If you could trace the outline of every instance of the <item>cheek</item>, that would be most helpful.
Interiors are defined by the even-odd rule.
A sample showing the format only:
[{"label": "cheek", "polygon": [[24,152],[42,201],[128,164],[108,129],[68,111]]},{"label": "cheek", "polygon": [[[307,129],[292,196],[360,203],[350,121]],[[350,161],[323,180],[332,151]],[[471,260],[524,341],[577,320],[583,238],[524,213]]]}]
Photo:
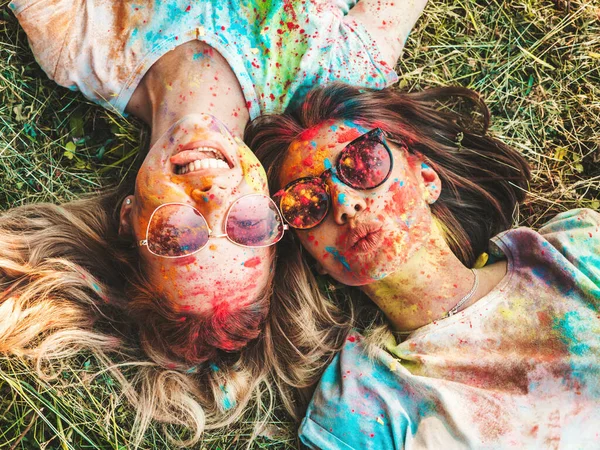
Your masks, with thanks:
[{"label": "cheek", "polygon": [[260,193],[267,193],[268,191],[267,179],[265,171],[263,167],[251,150],[244,146],[239,146],[239,156],[245,182],[253,192]]},{"label": "cheek", "polygon": [[388,211],[397,215],[405,213],[412,206],[414,206],[415,200],[415,193],[413,188],[408,186],[404,181],[396,181],[390,186],[389,193],[389,200],[385,202],[385,207]]}]

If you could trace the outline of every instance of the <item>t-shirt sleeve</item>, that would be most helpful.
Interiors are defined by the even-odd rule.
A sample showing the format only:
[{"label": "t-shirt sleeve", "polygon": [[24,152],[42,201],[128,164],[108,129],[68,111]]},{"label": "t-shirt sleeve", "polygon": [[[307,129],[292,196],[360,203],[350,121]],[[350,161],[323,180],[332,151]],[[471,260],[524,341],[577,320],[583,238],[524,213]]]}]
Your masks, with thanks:
[{"label": "t-shirt sleeve", "polygon": [[575,209],[557,215],[540,229],[539,233],[570,261],[578,270],[589,278],[600,289],[600,213],[590,209]]},{"label": "t-shirt sleeve", "polygon": [[51,79],[66,87],[71,87],[73,84],[60,79],[60,63],[66,40],[69,34],[74,17],[79,13],[79,3],[75,2],[42,0],[13,0],[9,6],[19,21],[21,26],[27,35],[29,43],[37,62],[48,76]]},{"label": "t-shirt sleeve", "polygon": [[408,391],[399,382],[397,377],[398,371],[403,370],[393,356],[381,349],[377,349],[374,359],[370,358],[360,335],[353,332],[348,338],[343,349],[334,359],[323,374],[310,403],[299,431],[300,440],[311,449],[345,449],[376,450],[392,448],[403,448],[406,436],[409,432],[409,424],[405,402],[409,397]]},{"label": "t-shirt sleeve", "polygon": [[[166,41],[159,32],[157,39],[139,39],[140,32],[156,13],[153,1],[142,4],[129,0],[109,2],[101,0],[13,0],[11,7],[27,36],[35,58],[47,75],[58,84],[72,90],[79,90],[87,98],[107,108],[122,113],[132,92],[126,89],[148,68],[150,63],[145,57]],[[151,45],[145,45],[145,40],[152,40]],[[147,30],[148,35],[154,30]]]}]

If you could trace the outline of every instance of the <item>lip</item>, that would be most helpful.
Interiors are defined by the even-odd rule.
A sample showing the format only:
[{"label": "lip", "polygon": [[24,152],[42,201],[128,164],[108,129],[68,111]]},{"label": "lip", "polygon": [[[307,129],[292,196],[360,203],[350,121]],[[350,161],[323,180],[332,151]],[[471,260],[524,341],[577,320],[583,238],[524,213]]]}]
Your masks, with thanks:
[{"label": "lip", "polygon": [[195,160],[203,158],[198,158],[200,152],[193,150],[200,147],[207,147],[216,149],[222,154],[230,169],[217,169],[213,168],[209,169],[204,169],[192,172],[188,172],[188,174],[196,174],[200,172],[204,173],[205,172],[216,173],[226,171],[233,169],[235,165],[233,162],[231,154],[224,147],[221,143],[215,140],[196,140],[183,145],[178,145],[176,149],[169,159],[171,164],[179,166],[187,164]]},{"label": "lip", "polygon": [[356,254],[361,254],[371,251],[380,245],[384,238],[383,227],[381,223],[377,222],[363,222],[365,223],[360,223],[349,231],[346,241],[346,250]]}]

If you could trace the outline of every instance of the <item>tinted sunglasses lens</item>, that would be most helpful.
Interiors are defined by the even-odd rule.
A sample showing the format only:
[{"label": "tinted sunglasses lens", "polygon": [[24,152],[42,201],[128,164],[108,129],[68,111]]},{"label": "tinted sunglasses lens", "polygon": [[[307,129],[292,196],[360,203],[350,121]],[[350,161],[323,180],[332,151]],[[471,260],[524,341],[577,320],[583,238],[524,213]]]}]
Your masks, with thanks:
[{"label": "tinted sunglasses lens", "polygon": [[340,156],[338,171],[341,179],[351,187],[359,189],[372,189],[379,186],[386,181],[390,173],[392,163],[390,155],[387,149],[381,142],[371,139],[360,139],[348,145],[342,152]]},{"label": "tinted sunglasses lens", "polygon": [[174,257],[181,256],[193,253],[199,250],[208,242],[209,236],[209,231],[208,226],[204,218],[195,208],[185,205],[163,205],[156,210],[150,221],[148,233],[148,247],[151,252],[161,256]]},{"label": "tinted sunglasses lens", "polygon": [[306,229],[311,228],[317,225],[323,220],[327,213],[329,206],[329,195],[320,179],[308,179],[306,180],[299,180],[287,188],[281,199],[280,205],[282,214],[286,220],[292,227],[300,229]]},{"label": "tinted sunglasses lens", "polygon": [[229,212],[226,224],[226,232],[230,240],[238,244],[251,247],[260,247],[274,244],[280,240],[283,234],[283,222],[280,214],[275,204],[269,197],[262,195],[250,195],[241,198],[232,205]]}]

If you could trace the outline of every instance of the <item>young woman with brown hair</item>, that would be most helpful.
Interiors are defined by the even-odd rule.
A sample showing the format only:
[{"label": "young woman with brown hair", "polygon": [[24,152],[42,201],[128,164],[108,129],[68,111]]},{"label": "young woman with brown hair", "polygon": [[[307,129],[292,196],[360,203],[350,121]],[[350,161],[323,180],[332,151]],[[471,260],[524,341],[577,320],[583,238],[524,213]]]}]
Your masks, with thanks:
[{"label": "young woman with brown hair", "polygon": [[[35,205],[11,210],[0,217],[3,242],[10,246],[0,251],[0,281],[9,288],[0,298],[1,304],[17,308],[0,321],[6,325],[3,351],[39,358],[70,354],[85,347],[102,356],[111,351],[130,351],[130,362],[142,365],[136,388],[127,391],[138,411],[139,439],[150,418],[187,425],[193,432],[188,443],[195,442],[205,427],[218,427],[238,419],[249,404],[268,403],[266,417],[271,410],[272,381],[266,378],[273,366],[284,376],[300,357],[294,349],[305,345],[302,359],[326,340],[316,314],[308,315],[309,303],[278,303],[269,317],[271,283],[274,272],[273,248],[283,231],[281,219],[269,197],[263,168],[239,138],[247,121],[261,113],[279,111],[313,85],[340,79],[362,86],[383,87],[397,79],[393,69],[408,33],[427,1],[420,0],[407,5],[381,0],[235,2],[171,0],[158,2],[13,0],[10,6],[27,34],[37,60],[50,78],[107,108],[140,117],[150,128],[150,149],[134,183],[106,195],[63,205]],[[285,377],[277,379],[285,404],[293,414],[296,404]],[[305,318],[304,324],[285,323],[282,308]],[[51,286],[63,274],[69,281],[48,292],[34,286]],[[293,372],[312,371],[310,364]],[[307,338],[300,330],[316,330]],[[54,311],[44,316],[44,308]]]},{"label": "young woman with brown hair", "polygon": [[[594,424],[598,423],[600,396],[600,347],[598,310],[600,305],[600,214],[589,209],[563,212],[537,232],[526,228],[509,229],[518,204],[525,198],[530,172],[524,159],[514,150],[486,134],[489,120],[488,110],[475,92],[462,88],[438,88],[410,94],[390,90],[374,91],[339,85],[311,90],[302,106],[286,113],[257,119],[247,131],[246,138],[267,169],[269,181],[283,215],[316,270],[346,285],[360,288],[352,294],[355,310],[364,294],[371,302],[355,323],[367,336],[351,331],[319,383],[300,430],[300,437],[310,448],[524,448],[559,447],[559,443],[588,448],[599,444]],[[439,101],[457,97],[473,102],[482,116],[478,127],[468,114],[441,109]],[[301,248],[292,242],[278,246],[279,264],[298,258]],[[493,255],[484,267],[474,263],[486,251]],[[281,289],[275,279],[275,298]]]}]

